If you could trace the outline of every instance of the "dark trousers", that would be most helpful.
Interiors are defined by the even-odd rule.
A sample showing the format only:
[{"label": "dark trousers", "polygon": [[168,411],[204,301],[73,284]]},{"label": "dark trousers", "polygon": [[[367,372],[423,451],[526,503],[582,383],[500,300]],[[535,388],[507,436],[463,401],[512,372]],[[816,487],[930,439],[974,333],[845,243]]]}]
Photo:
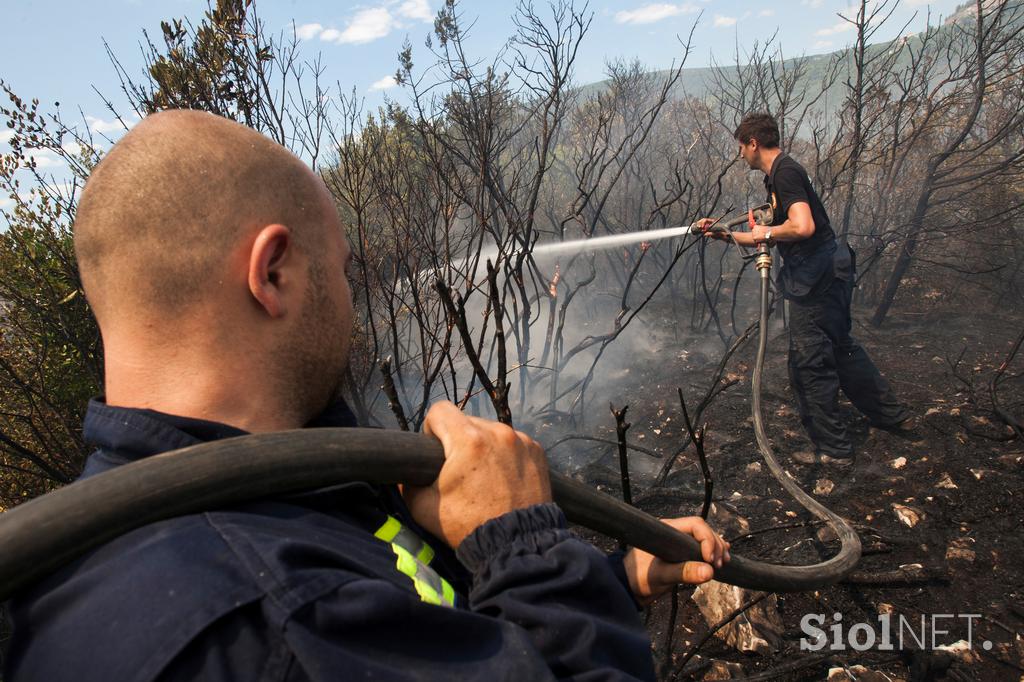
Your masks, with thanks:
[{"label": "dark trousers", "polygon": [[898,423],[908,416],[906,409],[896,398],[887,380],[883,377],[866,352],[850,335],[852,324],[850,313],[852,282],[835,278],[828,290],[808,301],[790,301],[790,342],[788,364],[791,384],[796,394],[802,423],[818,451],[833,456],[851,456],[853,449],[839,414],[838,394],[840,388],[857,409],[867,416],[874,425],[887,426]]}]

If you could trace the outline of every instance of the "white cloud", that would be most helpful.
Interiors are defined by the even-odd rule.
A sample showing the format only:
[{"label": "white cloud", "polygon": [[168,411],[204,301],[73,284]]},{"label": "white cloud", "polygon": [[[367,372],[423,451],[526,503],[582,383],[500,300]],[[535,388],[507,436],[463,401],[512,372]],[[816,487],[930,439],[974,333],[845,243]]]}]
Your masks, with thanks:
[{"label": "white cloud", "polygon": [[397,85],[394,76],[387,76],[374,82],[370,87],[370,91],[386,90]]},{"label": "white cloud", "polygon": [[64,142],[61,146],[64,152],[72,155],[76,155],[82,152],[83,146],[76,140],[72,139]]},{"label": "white cloud", "polygon": [[[860,10],[860,3],[850,5],[844,9],[838,12],[839,15],[845,17],[853,19],[857,17]],[[866,0],[866,12],[869,16],[880,3],[881,0]],[[913,5],[917,4],[919,5],[934,1],[932,0],[911,0],[908,4]]]},{"label": "white cloud", "polygon": [[824,0],[801,0],[801,4],[813,8],[818,8],[822,6]]},{"label": "white cloud", "polygon": [[397,12],[400,16],[409,19],[418,19],[427,22],[433,22],[434,16],[427,0],[407,0],[398,7]]},{"label": "white cloud", "polygon": [[715,15],[713,22],[713,27],[728,27],[733,26],[737,23],[737,19],[735,17],[731,17],[719,15]]},{"label": "white cloud", "polygon": [[0,131],[0,143],[5,143],[9,141],[14,135],[14,131],[10,129],[5,128]]},{"label": "white cloud", "polygon": [[853,24],[846,21],[842,21],[832,26],[821,29],[815,32],[815,36],[830,36],[845,32],[854,29]]},{"label": "white cloud", "polygon": [[320,35],[323,30],[323,26],[318,23],[308,23],[297,27],[294,32],[299,40],[310,40]]},{"label": "white cloud", "polygon": [[643,24],[654,23],[673,16],[697,12],[698,8],[689,3],[678,4],[680,5],[661,3],[645,5],[634,10],[620,11],[615,14],[615,22],[622,24]]},{"label": "white cloud", "polygon": [[8,210],[14,207],[15,203],[13,199],[8,196],[0,196],[0,210]]},{"label": "white cloud", "polygon": [[364,44],[386,36],[395,26],[395,19],[388,9],[383,7],[360,10],[337,39],[338,43]]},{"label": "white cloud", "polygon": [[763,17],[767,17],[774,16],[775,12],[773,9],[762,9],[758,14],[758,16]]},{"label": "white cloud", "polygon": [[813,45],[813,49],[820,49],[829,48],[833,45],[831,41],[823,40],[817,40]]},{"label": "white cloud", "polygon": [[94,133],[102,135],[113,133],[121,133],[125,132],[125,124],[129,129],[138,122],[135,120],[128,120],[123,123],[119,120],[106,121],[99,118],[86,115],[85,120],[90,130]]},{"label": "white cloud", "polygon": [[395,29],[405,28],[409,20],[417,20],[429,23],[434,20],[429,0],[403,0],[386,0],[382,5],[361,9],[355,13],[344,29],[326,28],[321,24],[313,22],[304,24],[295,29],[297,37],[302,40],[311,40],[317,38],[322,41],[343,44],[365,44],[387,36]]},{"label": "white cloud", "polygon": [[33,150],[29,155],[30,158],[34,159],[37,169],[57,168],[63,166],[64,162],[55,154],[48,150]]}]

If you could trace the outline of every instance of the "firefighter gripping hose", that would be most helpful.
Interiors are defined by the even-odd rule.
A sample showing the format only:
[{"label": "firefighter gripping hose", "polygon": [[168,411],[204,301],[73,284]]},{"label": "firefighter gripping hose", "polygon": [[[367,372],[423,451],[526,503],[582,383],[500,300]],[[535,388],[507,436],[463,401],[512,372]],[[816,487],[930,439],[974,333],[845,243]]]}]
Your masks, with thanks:
[{"label": "firefighter gripping hose", "polygon": [[[427,485],[437,477],[445,458],[439,441],[423,434],[348,427],[344,429],[310,429],[244,436],[201,444],[149,458],[77,482],[0,514],[0,601],[84,553],[135,528],[164,519],[219,508],[263,497],[292,493],[357,480],[385,484]],[[758,246],[757,265],[760,275],[760,319],[759,340],[752,385],[754,426],[757,445],[771,473],[800,504],[831,527],[841,542],[839,554],[821,563],[804,566],[775,565],[732,555],[731,561],[715,571],[716,580],[751,589],[787,592],[817,589],[838,582],[854,568],[860,557],[860,540],[849,524],[802,491],[774,457],[764,427],[761,402],[761,385],[767,336],[771,258],[765,243]],[[702,560],[698,542],[639,510],[554,471],[550,476],[555,499],[570,520],[671,561]],[[763,206],[736,220],[725,223],[725,230],[748,220],[770,221],[770,207]]]}]

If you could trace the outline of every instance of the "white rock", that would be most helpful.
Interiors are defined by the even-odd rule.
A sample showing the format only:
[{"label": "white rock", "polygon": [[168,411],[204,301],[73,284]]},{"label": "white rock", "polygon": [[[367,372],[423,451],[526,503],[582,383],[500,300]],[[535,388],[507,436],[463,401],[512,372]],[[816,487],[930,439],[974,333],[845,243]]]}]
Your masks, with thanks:
[{"label": "white rock", "polygon": [[908,460],[904,457],[898,457],[890,462],[891,467],[898,470],[904,468]]},{"label": "white rock", "polygon": [[961,547],[957,547],[952,545],[947,548],[947,550],[945,555],[946,561],[957,560],[968,562],[974,562],[976,557],[975,551]]},{"label": "white rock", "polygon": [[[773,594],[747,610],[714,635],[739,651],[766,654],[775,650],[781,642],[784,625],[777,611],[777,597]],[[709,626],[717,624],[728,614],[750,600],[753,592],[734,586],[712,580],[697,587],[691,595]]]},{"label": "white rock", "polygon": [[972,663],[978,660],[979,656],[974,652],[970,644],[963,639],[948,645],[940,645],[935,647],[935,650],[948,652],[958,659],[966,663]]},{"label": "white rock", "polygon": [[975,552],[972,548],[975,539],[965,536],[953,540],[948,547],[945,556],[946,560],[959,560],[969,562],[974,562],[976,557]]},{"label": "white rock", "polygon": [[941,480],[935,485],[940,488],[955,490],[959,488],[952,480],[948,473],[944,473]]},{"label": "white rock", "polygon": [[816,483],[813,492],[815,495],[826,496],[830,494],[834,488],[834,483],[828,479],[819,479]]},{"label": "white rock", "polygon": [[911,529],[918,524],[924,514],[919,511],[907,506],[893,503],[892,507],[899,521]]},{"label": "white rock", "polygon": [[862,665],[854,665],[843,668],[839,667],[829,669],[827,682],[894,682],[895,679],[884,673],[877,671],[871,670]]}]

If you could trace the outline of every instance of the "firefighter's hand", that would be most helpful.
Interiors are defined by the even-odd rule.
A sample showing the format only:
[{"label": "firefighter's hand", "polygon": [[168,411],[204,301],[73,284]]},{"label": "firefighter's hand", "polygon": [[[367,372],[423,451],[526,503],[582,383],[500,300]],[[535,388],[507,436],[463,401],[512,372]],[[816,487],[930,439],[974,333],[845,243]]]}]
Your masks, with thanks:
[{"label": "firefighter's hand", "polygon": [[624,563],[630,586],[638,602],[645,606],[678,584],[698,585],[713,578],[713,568],[719,568],[730,560],[729,543],[724,541],[700,516],[661,520],[676,529],[690,535],[700,542],[703,561],[691,561],[680,563],[666,562],[646,552],[633,548],[624,556]]},{"label": "firefighter's hand", "polygon": [[416,521],[454,549],[480,525],[507,512],[552,500],[546,456],[541,446],[529,437],[501,423],[465,415],[452,403],[446,401],[434,404],[428,412],[424,424],[423,432],[439,439],[445,452],[445,462],[436,481],[428,487],[403,486],[403,494]]},{"label": "firefighter's hand", "polygon": [[727,231],[720,229],[710,229],[717,221],[710,218],[702,218],[695,223],[705,237],[718,240],[728,240],[729,238]]},{"label": "firefighter's hand", "polygon": [[756,224],[751,227],[751,233],[750,233],[755,245],[767,241],[767,231],[770,227]]}]

